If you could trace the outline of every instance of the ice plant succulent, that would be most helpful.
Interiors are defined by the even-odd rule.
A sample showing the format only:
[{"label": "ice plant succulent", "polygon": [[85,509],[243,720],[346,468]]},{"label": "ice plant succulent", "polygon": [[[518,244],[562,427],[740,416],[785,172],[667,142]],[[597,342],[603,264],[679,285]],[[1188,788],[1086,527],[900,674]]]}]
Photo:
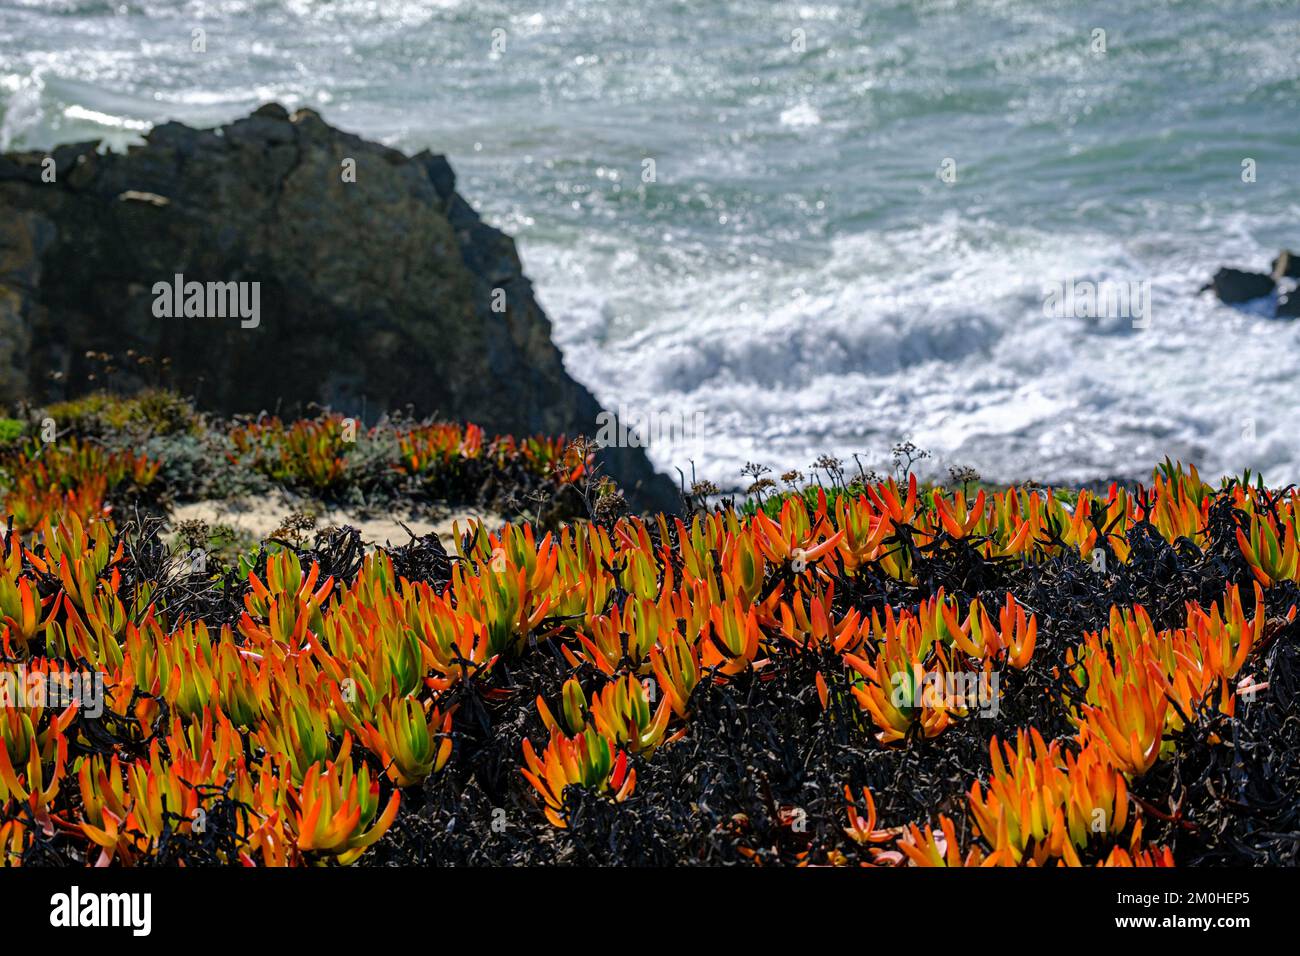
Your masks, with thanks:
[{"label": "ice plant succulent", "polygon": [[419,702],[410,696],[393,701],[388,709],[380,712],[378,726],[366,726],[366,743],[384,762],[386,773],[396,786],[405,787],[417,784],[432,773],[442,770],[452,754],[452,713],[441,714],[437,707]]},{"label": "ice plant succulent", "polygon": [[363,763],[356,770],[351,756],[352,737],[346,733],[338,755],[325,769],[314,763],[294,796],[298,809],[293,818],[298,850],[332,853],[340,864],[348,864],[356,860],[366,848],[381,838],[396,816],[400,801],[400,791],[394,791],[383,810],[379,812],[378,787],[371,782],[368,767]]},{"label": "ice plant succulent", "polygon": [[566,828],[566,790],[571,786],[578,786],[600,793],[610,792],[616,801],[624,801],[635,789],[636,771],[628,766],[627,754],[597,730],[590,728],[571,738],[554,729],[548,744],[539,758],[528,739],[523,742],[525,768],[520,771],[541,797],[546,818],[556,827]]},{"label": "ice plant succulent", "polygon": [[978,830],[994,851],[993,857],[1019,864],[1028,858],[1040,865],[1056,857],[1075,864],[1091,839],[1103,839],[1125,832],[1129,817],[1126,780],[1104,746],[1083,746],[1079,754],[1064,748],[1058,740],[1048,746],[1036,729],[1018,732],[1016,746],[993,739],[989,746],[993,770],[985,790],[978,781],[971,786],[969,802]]},{"label": "ice plant succulent", "polygon": [[[568,826],[576,786],[617,804],[632,795],[637,771],[665,759],[726,701],[769,705],[775,693],[789,694],[789,715],[840,735],[852,755],[939,737],[989,700],[1048,691],[1071,736],[1047,741],[1032,727],[990,740],[990,773],[971,768],[935,817],[879,827],[872,795],[864,788],[809,831],[795,828],[796,807],[773,796],[770,827],[742,812],[721,821],[742,860],[935,865],[1168,865],[1171,851],[1142,843],[1143,824],[1173,825],[1130,794],[1134,780],[1193,738],[1210,744],[1276,676],[1262,648],[1294,634],[1284,600],[1296,582],[1296,496],[1230,482],[1216,491],[1191,470],[1165,463],[1147,487],[1073,493],[1019,488],[974,493],[864,478],[850,486],[768,498],[752,513],[721,505],[678,517],[460,529],[431,566],[397,549],[368,551],[359,561],[270,543],[219,582],[236,607],[198,605],[181,592],[204,574],[157,579],[150,555],[114,523],[111,494],[153,485],[156,463],[72,444],[5,455],[5,499],[16,519],[0,550],[0,673],[20,667],[44,680],[87,668],[103,677],[105,718],[97,725],[72,705],[0,706],[0,862],[13,863],[55,834],[74,860],[107,865],[142,863],[170,839],[247,866],[354,862],[395,823],[405,788],[445,786],[458,740],[479,743],[535,700],[546,744],[525,740],[514,786],[537,796],[539,825]],[[592,465],[588,447],[558,440],[491,438],[472,425],[402,425],[384,437],[332,415],[309,422],[241,424],[228,439],[235,457],[288,484],[339,488],[381,439],[393,447],[384,478],[433,496],[455,476],[475,480],[493,466],[581,485]],[[1108,561],[1143,566],[1136,539],[1154,534],[1177,548],[1214,546],[1215,565],[1249,570],[1255,581],[1212,602],[1188,602],[1180,627],[1157,627],[1142,607],[1118,607],[1086,633],[1065,633],[1056,614],[1050,656],[1066,640],[1063,673],[1045,675],[1036,610],[1014,597],[1037,565],[1106,581]],[[219,851],[197,840],[193,822],[221,794],[248,810]],[[918,745],[918,759],[948,741]],[[1185,733],[1202,720],[1210,733]]]}]

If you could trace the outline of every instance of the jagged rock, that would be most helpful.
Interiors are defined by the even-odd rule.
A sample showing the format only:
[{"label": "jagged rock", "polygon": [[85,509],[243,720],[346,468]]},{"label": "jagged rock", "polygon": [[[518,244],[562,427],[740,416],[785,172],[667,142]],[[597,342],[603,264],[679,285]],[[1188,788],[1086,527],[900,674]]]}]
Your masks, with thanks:
[{"label": "jagged rock", "polygon": [[1275,287],[1275,281],[1271,276],[1227,268],[1220,268],[1209,284],[1200,291],[1213,290],[1219,299],[1226,303],[1239,303],[1269,295]]},{"label": "jagged rock", "polygon": [[1300,278],[1300,257],[1290,250],[1282,250],[1278,257],[1273,260],[1272,267],[1272,276],[1275,281],[1279,281],[1284,278]]},{"label": "jagged rock", "polygon": [[[152,358],[151,366],[117,364],[113,386],[129,389],[150,383],[147,372],[170,358],[170,384],[193,394],[202,406],[227,413],[273,410],[289,415],[313,402],[367,418],[410,405],[418,413],[473,420],[492,432],[595,434],[601,408],[587,389],[569,378],[511,238],[485,223],[455,190],[455,176],[445,158],[426,151],[412,157],[330,127],[314,112],[267,104],[245,118],[216,129],[195,129],[173,121],[159,125],[125,155],[99,151],[95,142],[0,156],[0,402],[65,398],[94,386],[87,351]],[[258,318],[164,317],[175,309],[169,288],[179,274],[186,283],[245,283],[246,305]],[[605,468],[644,506],[676,508],[674,484],[654,472],[641,448],[603,450]]]}]

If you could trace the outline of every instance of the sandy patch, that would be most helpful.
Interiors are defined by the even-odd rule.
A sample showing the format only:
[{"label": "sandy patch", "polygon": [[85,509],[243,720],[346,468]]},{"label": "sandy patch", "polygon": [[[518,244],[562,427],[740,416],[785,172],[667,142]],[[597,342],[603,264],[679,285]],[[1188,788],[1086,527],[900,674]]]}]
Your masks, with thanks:
[{"label": "sandy patch", "polygon": [[201,520],[211,528],[226,524],[240,535],[262,541],[279,528],[286,517],[294,512],[309,512],[316,516],[316,528],[349,525],[358,529],[365,543],[401,546],[411,540],[407,529],[417,537],[436,532],[444,540],[451,536],[454,522],[458,521],[463,534],[469,520],[484,522],[494,531],[503,521],[499,516],[479,509],[456,509],[441,520],[416,519],[398,512],[364,518],[341,510],[327,508],[319,503],[279,496],[208,500],[183,504],[172,509],[168,523],[173,530],[181,521]]}]

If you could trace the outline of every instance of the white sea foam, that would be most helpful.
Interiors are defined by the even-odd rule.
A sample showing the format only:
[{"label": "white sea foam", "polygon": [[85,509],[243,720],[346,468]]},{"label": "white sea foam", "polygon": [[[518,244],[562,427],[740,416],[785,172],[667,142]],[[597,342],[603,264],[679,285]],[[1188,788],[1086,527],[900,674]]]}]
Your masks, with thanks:
[{"label": "white sea foam", "polygon": [[801,127],[815,126],[821,123],[821,117],[817,109],[807,102],[803,102],[784,110],[780,115],[780,121],[783,125],[796,128]]},{"label": "white sea foam", "polygon": [[[1206,474],[1255,468],[1277,483],[1300,479],[1300,446],[1287,429],[1300,400],[1300,325],[1270,321],[1270,301],[1229,309],[1195,293],[1220,264],[1263,269],[1281,245],[1299,246],[1300,200],[1294,196],[1294,103],[1300,94],[1299,25],[1270,0],[1186,0],[1178,15],[1121,0],[1047,6],[1000,0],[942,2],[821,0],[775,14],[763,0],[666,6],[559,0],[539,12],[502,0],[211,0],[195,23],[193,6],[160,1],[9,2],[0,47],[0,148],[37,148],[99,135],[120,149],[148,124],[175,118],[204,126],[230,120],[267,100],[320,109],[332,123],[400,148],[448,153],[464,194],[489,220],[513,232],[570,370],[608,405],[703,416],[705,428],[649,448],[654,462],[734,485],[746,460],[802,469],[823,452],[887,466],[891,443],[909,438],[935,452],[934,469],[969,463],[993,479],[1143,476],[1164,454],[1196,460]],[[1044,286],[1148,283],[1152,316],[1142,329],[1125,314],[1089,319],[1044,316]],[[208,28],[208,52],[189,52],[190,29]],[[1258,162],[1258,182],[1240,180],[1243,156]],[[1104,56],[1089,45],[1099,23],[1108,29]],[[935,177],[944,158],[955,160],[956,183]],[[656,182],[640,182],[645,158],[656,159]],[[505,52],[490,51],[494,28],[506,29]],[[805,51],[790,49],[793,28],[804,29]]]},{"label": "white sea foam", "polygon": [[113,129],[145,132],[153,126],[151,122],[111,114],[74,105],[64,109],[63,114],[65,118],[75,121],[81,121]]},{"label": "white sea foam", "polygon": [[[702,414],[707,430],[686,445],[652,447],[649,454],[665,470],[693,459],[701,474],[731,485],[745,461],[758,460],[777,469],[804,468],[823,452],[886,467],[892,443],[909,438],[934,453],[933,470],[969,463],[991,478],[1009,480],[1030,475],[1065,480],[1144,475],[1164,454],[1195,460],[1209,473],[1231,473],[1248,466],[1282,482],[1300,473],[1300,454],[1290,436],[1290,413],[1300,401],[1300,326],[1262,319],[1266,303],[1244,313],[1195,294],[1217,262],[1206,260],[1147,261],[1102,236],[1088,246],[1047,236],[958,251],[966,224],[950,223],[946,238],[931,229],[839,240],[822,268],[810,274],[710,275],[654,304],[662,318],[654,333],[620,341],[601,334],[618,313],[613,301],[639,294],[586,280],[576,283],[563,255],[553,263],[543,250],[526,250],[549,311],[578,318],[557,330],[571,369],[604,399]],[[1141,278],[1151,282],[1153,303],[1149,326],[1042,315],[1042,284],[1070,276],[1115,282]],[[881,274],[882,246],[898,258],[889,273]],[[1257,247],[1248,259],[1265,261],[1269,250]]]}]

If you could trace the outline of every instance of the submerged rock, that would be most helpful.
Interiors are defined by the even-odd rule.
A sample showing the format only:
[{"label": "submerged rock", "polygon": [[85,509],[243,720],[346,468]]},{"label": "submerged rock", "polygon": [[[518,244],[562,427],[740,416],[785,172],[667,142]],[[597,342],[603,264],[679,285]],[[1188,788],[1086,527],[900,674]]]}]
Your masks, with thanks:
[{"label": "submerged rock", "polygon": [[1278,318],[1300,318],[1300,287],[1284,295],[1280,296],[1274,314]]},{"label": "submerged rock", "polygon": [[[192,393],[203,407],[226,413],[273,410],[290,415],[315,402],[372,420],[385,411],[410,406],[418,413],[476,421],[491,432],[595,434],[601,409],[589,391],[569,377],[510,237],[485,223],[455,190],[455,176],[445,157],[424,152],[412,157],[329,126],[314,112],[267,104],[248,117],[212,130],[162,123],[125,154],[102,152],[93,141],[0,157],[0,402],[55,400],[106,385],[128,390],[159,382]],[[673,483],[653,471],[642,449],[604,449],[604,468],[625,486],[636,504],[674,510],[678,502]],[[105,355],[113,357],[111,379],[103,381]]]},{"label": "submerged rock", "polygon": [[1201,291],[1212,290],[1221,301],[1231,304],[1240,303],[1269,295],[1275,289],[1275,281],[1271,276],[1228,268],[1220,268],[1207,286],[1203,287]]}]

